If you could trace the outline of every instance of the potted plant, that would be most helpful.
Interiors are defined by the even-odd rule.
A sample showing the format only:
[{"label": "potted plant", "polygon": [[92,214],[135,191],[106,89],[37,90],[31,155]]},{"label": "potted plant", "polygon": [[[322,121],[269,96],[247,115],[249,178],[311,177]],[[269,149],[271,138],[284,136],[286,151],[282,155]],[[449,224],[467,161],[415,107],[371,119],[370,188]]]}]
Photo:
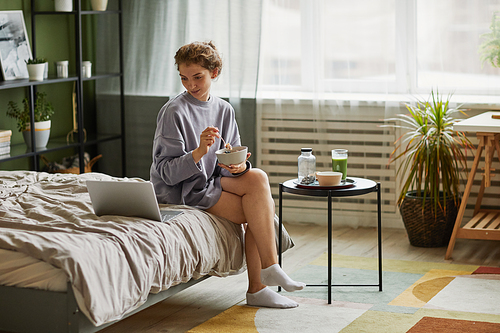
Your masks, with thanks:
[{"label": "potted plant", "polygon": [[[47,101],[45,92],[37,92],[35,101],[34,110],[35,136],[36,148],[45,148],[48,142],[50,134],[51,121],[50,119],[54,113],[54,109],[51,103]],[[7,116],[17,119],[17,126],[19,131],[23,133],[24,140],[27,146],[31,148],[30,110],[30,106],[28,98],[23,98],[23,108],[19,107],[16,102],[12,101],[8,102]]]},{"label": "potted plant", "polygon": [[492,22],[490,26],[490,32],[485,34],[481,36],[484,40],[480,46],[479,51],[481,54],[481,59],[482,63],[488,62],[494,67],[500,67],[500,16],[499,12],[493,13]]},{"label": "potted plant", "polygon": [[44,79],[48,63],[47,63],[46,59],[42,58],[33,58],[35,59],[30,59],[26,61],[29,77],[30,80],[34,80],[41,81]]},{"label": "potted plant", "polygon": [[433,90],[428,101],[418,100],[415,105],[405,104],[409,114],[401,114],[386,121],[397,121],[394,125],[385,125],[407,131],[395,142],[396,147],[391,155],[389,163],[400,161],[397,171],[397,175],[402,177],[402,184],[397,203],[399,207],[408,235],[411,245],[423,247],[440,247],[448,244],[457,214],[461,195],[460,188],[463,172],[467,172],[466,156],[467,148],[474,148],[464,133],[453,130],[453,124],[460,120],[454,118],[452,114],[463,111],[449,107],[451,95],[444,101],[436,90],[436,94]]}]

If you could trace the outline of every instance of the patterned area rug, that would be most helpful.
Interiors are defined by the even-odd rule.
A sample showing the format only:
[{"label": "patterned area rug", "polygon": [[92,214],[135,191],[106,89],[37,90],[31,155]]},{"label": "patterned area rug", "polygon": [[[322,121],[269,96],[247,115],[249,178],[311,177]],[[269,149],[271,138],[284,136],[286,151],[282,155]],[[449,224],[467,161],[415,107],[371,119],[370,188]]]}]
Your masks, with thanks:
[{"label": "patterned area rug", "polygon": [[[379,292],[377,287],[332,287],[332,304],[327,304],[327,287],[307,287],[301,291],[283,294],[299,303],[299,308],[281,310],[277,309],[257,308],[246,306],[245,300],[188,332],[333,332],[351,333],[366,332],[374,333],[391,332],[409,332],[413,333],[428,332],[438,333],[459,332],[500,332],[500,268],[395,260],[383,260],[383,291]],[[378,284],[377,259],[369,258],[333,255],[333,284]],[[311,284],[327,284],[327,253],[291,275],[294,279]]]}]

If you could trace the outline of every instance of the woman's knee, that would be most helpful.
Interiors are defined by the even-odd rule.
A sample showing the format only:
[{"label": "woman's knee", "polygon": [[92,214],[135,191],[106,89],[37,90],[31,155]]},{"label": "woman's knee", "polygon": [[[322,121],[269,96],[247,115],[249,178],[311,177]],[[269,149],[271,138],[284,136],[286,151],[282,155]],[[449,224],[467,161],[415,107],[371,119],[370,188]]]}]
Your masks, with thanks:
[{"label": "woman's knee", "polygon": [[256,168],[252,168],[254,169],[249,170],[245,175],[248,181],[254,184],[262,186],[269,187],[269,180],[267,175],[263,170]]}]

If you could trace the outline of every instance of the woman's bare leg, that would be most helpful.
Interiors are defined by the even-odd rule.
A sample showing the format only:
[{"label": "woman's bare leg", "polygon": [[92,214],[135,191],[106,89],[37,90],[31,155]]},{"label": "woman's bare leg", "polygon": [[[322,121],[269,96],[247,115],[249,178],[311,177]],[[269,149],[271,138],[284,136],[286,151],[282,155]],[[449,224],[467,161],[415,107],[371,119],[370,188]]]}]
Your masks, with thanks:
[{"label": "woman's bare leg", "polygon": [[206,211],[224,217],[236,223],[247,223],[247,224],[257,251],[250,242],[247,257],[249,261],[249,278],[255,279],[257,275],[258,262],[260,261],[260,282],[265,285],[272,286],[280,285],[288,291],[302,290],[305,284],[291,280],[277,264],[277,255],[274,228],[274,202],[272,198],[267,175],[261,169],[252,169],[243,175],[235,178],[223,177],[221,181],[223,192],[218,203]]},{"label": "woman's bare leg", "polygon": [[[248,223],[248,228],[252,231],[260,257],[262,269],[277,263],[277,255],[274,232],[274,203],[271,194],[267,176],[261,169],[251,169],[242,176],[233,178],[229,177],[222,177],[221,182],[223,190],[221,197],[217,203],[206,211],[224,217],[236,223]],[[235,194],[236,198],[230,195]]]},{"label": "woman's bare leg", "polygon": [[248,293],[255,293],[264,288],[265,286],[261,281],[260,275],[261,273],[261,263],[260,258],[256,244],[253,236],[251,230],[247,228],[245,236],[245,252],[247,264],[248,280],[249,280]]},{"label": "woman's bare leg", "polygon": [[[298,306],[298,303],[273,291],[263,284],[261,278],[262,265],[259,252],[256,241],[251,228],[247,223],[245,237],[245,252],[247,264],[247,271],[249,283],[246,297],[247,305],[263,307],[282,308],[293,308]],[[231,219],[232,214],[233,223],[238,214],[233,213],[239,209],[242,209],[242,200],[238,195],[227,192],[223,192],[219,202],[224,201],[224,206],[229,205],[233,208],[224,211],[224,213],[218,213],[213,209],[208,209],[207,211],[216,215]],[[238,219],[237,223],[244,223],[244,219]],[[275,243],[274,236],[271,242]],[[274,235],[274,228],[271,233]]]}]

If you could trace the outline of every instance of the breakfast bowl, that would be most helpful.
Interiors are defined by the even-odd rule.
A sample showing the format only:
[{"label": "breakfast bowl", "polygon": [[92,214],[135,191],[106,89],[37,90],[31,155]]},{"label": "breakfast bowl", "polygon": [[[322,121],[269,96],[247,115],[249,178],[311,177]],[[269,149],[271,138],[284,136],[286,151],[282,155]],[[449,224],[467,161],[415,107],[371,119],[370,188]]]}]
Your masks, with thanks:
[{"label": "breakfast bowl", "polygon": [[340,184],[341,182],[342,176],[342,172],[328,171],[324,171],[322,172],[318,172],[316,173],[316,177],[320,186],[335,186]]},{"label": "breakfast bowl", "polygon": [[216,151],[216,155],[219,163],[226,165],[234,165],[239,164],[245,161],[248,151],[248,147],[244,146],[239,146],[237,147],[232,147],[231,149],[225,148],[220,149]]}]

